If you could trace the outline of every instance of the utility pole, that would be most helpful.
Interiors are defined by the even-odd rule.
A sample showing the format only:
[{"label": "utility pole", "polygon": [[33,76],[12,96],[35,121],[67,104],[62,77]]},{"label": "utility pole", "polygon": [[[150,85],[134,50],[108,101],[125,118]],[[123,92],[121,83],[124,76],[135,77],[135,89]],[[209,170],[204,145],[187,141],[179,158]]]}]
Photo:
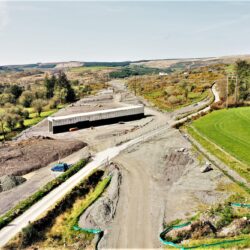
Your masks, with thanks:
[{"label": "utility pole", "polygon": [[227,85],[226,98],[226,107],[228,110],[228,99],[229,85],[229,77],[227,74]]},{"label": "utility pole", "polygon": [[235,76],[236,81],[235,92],[235,105],[237,105],[237,94],[238,82],[238,78],[239,77]]}]

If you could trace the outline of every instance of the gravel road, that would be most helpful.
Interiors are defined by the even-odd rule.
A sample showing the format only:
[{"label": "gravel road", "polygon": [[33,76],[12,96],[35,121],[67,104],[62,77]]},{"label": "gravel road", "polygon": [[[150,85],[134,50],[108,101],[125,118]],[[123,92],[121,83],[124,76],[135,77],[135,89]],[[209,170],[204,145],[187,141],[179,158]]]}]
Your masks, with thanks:
[{"label": "gravel road", "polygon": [[[219,171],[215,170],[205,174],[200,171],[201,163],[197,160],[197,156],[191,152],[192,145],[180,134],[178,130],[168,128],[165,132],[155,138],[138,145],[132,147],[123,152],[113,160],[121,169],[123,178],[120,188],[120,196],[114,221],[105,228],[105,234],[99,245],[100,249],[123,249],[132,248],[136,249],[149,248],[153,249],[161,247],[158,236],[163,228],[163,223],[171,221],[178,218],[183,218],[192,215],[196,211],[199,206],[210,205],[226,198],[228,194],[217,190],[217,185],[222,182],[226,183],[230,181]],[[183,152],[178,152],[183,146],[186,150]]]}]

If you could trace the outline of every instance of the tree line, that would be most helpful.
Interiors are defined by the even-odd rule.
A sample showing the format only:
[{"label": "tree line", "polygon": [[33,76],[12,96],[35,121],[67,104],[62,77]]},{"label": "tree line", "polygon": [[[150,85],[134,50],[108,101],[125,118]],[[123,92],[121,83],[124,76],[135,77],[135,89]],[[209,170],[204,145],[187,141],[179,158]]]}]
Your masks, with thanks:
[{"label": "tree line", "polygon": [[5,137],[6,131],[6,127],[9,131],[13,131],[17,126],[22,129],[24,126],[24,120],[28,119],[30,114],[27,110],[28,108],[32,108],[37,114],[39,118],[46,105],[50,109],[55,109],[60,104],[70,103],[76,101],[76,95],[71,83],[64,72],[59,72],[58,74],[54,74],[50,76],[46,75],[44,81],[41,85],[35,85],[24,87],[17,84],[9,85],[5,86],[1,84],[0,93],[0,130],[1,134]]},{"label": "tree line", "polygon": [[[244,60],[238,60],[236,63],[236,74],[238,78],[238,96],[240,101],[250,101],[250,63]],[[233,87],[235,86],[230,86]]]}]

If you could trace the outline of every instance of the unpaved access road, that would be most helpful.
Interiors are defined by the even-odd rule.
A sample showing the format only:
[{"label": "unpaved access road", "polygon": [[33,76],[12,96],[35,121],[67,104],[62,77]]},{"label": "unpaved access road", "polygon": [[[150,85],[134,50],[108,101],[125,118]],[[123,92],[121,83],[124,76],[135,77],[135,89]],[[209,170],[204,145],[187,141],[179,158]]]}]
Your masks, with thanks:
[{"label": "unpaved access road", "polygon": [[[210,205],[224,200],[229,194],[217,190],[217,186],[221,183],[230,183],[229,179],[216,169],[207,173],[201,173],[201,164],[197,159],[196,153],[193,153],[191,144],[182,136],[178,130],[169,127],[165,132],[154,138],[126,150],[113,160],[119,167],[122,173],[122,179],[118,204],[114,220],[104,228],[105,232],[103,239],[99,243],[99,249],[126,249],[131,248],[138,249],[149,248],[154,249],[162,246],[159,240],[159,235],[163,228],[163,224],[179,218],[184,218],[192,215],[196,212],[198,207]],[[177,152],[182,146],[186,149],[184,152]]]}]

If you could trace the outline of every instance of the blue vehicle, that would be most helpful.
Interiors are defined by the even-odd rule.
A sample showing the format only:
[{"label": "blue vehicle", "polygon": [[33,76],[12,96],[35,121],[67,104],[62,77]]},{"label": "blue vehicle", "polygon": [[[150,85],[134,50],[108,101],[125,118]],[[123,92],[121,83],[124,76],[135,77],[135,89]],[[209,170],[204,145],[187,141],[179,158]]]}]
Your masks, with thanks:
[{"label": "blue vehicle", "polygon": [[58,172],[64,172],[68,170],[70,166],[66,163],[59,163],[57,164],[51,168],[51,171]]}]

